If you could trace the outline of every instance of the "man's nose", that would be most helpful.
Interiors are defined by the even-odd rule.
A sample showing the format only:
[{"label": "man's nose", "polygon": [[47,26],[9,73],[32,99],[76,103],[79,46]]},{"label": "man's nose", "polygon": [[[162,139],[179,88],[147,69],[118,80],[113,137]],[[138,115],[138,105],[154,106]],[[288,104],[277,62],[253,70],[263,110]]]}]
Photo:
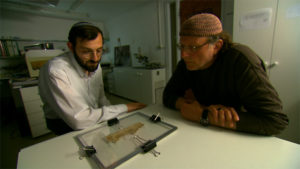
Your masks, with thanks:
[{"label": "man's nose", "polygon": [[102,55],[98,55],[100,54],[96,51],[92,51],[94,52],[91,52],[91,59],[95,61],[98,61],[101,56]]},{"label": "man's nose", "polygon": [[185,58],[189,57],[189,52],[186,50],[181,50],[181,58]]}]

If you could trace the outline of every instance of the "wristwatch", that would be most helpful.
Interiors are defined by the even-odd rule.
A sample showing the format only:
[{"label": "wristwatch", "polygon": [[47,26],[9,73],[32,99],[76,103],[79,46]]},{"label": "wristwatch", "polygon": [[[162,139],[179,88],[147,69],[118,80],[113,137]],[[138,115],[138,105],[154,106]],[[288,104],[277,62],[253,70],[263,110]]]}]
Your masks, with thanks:
[{"label": "wristwatch", "polygon": [[208,126],[209,125],[208,118],[208,112],[210,112],[206,109],[204,109],[202,113],[202,116],[200,120],[200,124],[202,124],[204,126]]}]

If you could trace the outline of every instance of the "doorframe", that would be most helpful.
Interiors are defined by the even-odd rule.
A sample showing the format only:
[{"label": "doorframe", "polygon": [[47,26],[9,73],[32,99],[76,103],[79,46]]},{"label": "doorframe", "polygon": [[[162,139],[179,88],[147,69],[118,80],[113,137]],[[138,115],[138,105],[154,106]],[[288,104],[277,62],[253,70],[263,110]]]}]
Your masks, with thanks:
[{"label": "doorframe", "polygon": [[179,9],[180,7],[180,0],[176,0],[171,2],[167,2],[165,11],[166,11],[165,15],[166,25],[166,39],[167,45],[165,61],[166,65],[166,81],[168,81],[171,77],[176,68],[177,64],[180,59],[180,52],[177,47],[178,42],[179,44],[179,39],[180,19]]}]

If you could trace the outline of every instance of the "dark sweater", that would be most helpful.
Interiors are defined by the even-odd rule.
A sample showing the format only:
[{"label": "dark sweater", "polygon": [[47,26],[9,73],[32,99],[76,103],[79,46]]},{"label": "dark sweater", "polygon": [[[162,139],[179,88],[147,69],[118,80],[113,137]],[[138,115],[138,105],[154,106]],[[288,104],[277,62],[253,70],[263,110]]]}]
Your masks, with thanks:
[{"label": "dark sweater", "polygon": [[237,130],[264,135],[272,135],[277,134],[285,128],[288,124],[288,120],[287,115],[282,112],[282,104],[277,93],[271,84],[268,78],[262,61],[252,50],[245,46],[238,44],[218,54],[217,58],[212,66],[204,70],[188,71],[183,60],[179,62],[175,71],[168,83],[163,94],[163,101],[164,105],[171,108],[175,108],[176,101],[179,97],[183,97],[186,90],[191,88],[196,98],[199,103],[206,106],[218,104],[234,107],[239,116],[240,120],[237,124]]}]

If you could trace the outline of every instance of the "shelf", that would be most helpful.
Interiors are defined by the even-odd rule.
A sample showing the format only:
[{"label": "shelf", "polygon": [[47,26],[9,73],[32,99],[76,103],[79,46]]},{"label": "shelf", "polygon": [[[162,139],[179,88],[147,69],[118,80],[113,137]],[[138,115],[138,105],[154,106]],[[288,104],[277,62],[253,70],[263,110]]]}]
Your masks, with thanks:
[{"label": "shelf", "polygon": [[24,59],[24,56],[0,56],[0,60],[10,60],[13,59],[11,60],[16,59]]},{"label": "shelf", "polygon": [[3,56],[1,59],[5,59],[18,58],[18,55],[22,55],[23,53],[29,49],[53,49],[55,44],[59,43],[63,43],[66,44],[67,42],[67,40],[51,40],[31,39],[24,39],[16,37],[4,37],[0,38],[0,57]]}]

